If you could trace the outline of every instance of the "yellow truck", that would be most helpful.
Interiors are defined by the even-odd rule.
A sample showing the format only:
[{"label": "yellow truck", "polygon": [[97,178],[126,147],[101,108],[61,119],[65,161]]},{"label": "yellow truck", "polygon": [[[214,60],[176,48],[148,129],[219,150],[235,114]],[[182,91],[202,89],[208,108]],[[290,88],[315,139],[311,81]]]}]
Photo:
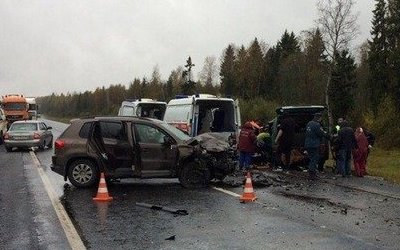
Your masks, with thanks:
[{"label": "yellow truck", "polygon": [[21,120],[29,120],[29,111],[28,113],[29,106],[26,99],[23,95],[17,94],[9,94],[11,95],[7,95],[3,96],[2,101],[2,107],[4,110],[5,115],[8,122],[8,128],[13,122]]}]

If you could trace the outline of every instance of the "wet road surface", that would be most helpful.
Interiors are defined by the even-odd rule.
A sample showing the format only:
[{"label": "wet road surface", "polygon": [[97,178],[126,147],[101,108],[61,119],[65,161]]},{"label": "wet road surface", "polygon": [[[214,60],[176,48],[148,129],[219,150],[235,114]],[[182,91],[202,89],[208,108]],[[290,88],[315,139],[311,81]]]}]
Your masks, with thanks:
[{"label": "wet road surface", "polygon": [[[197,190],[183,189],[176,179],[130,180],[124,180],[119,183],[108,183],[109,194],[115,198],[111,203],[95,203],[92,199],[96,194],[98,188],[86,189],[77,189],[64,184],[63,178],[49,170],[52,150],[35,152],[37,157],[64,203],[67,211],[71,217],[87,248],[92,249],[280,249],[284,248],[293,249],[301,248],[316,249],[397,249],[400,238],[400,187],[375,178],[343,178],[335,179],[332,175],[326,174],[318,182],[308,182],[303,172],[292,172],[288,174],[268,172],[274,179],[278,174],[281,181],[269,187],[255,188],[255,192],[258,198],[257,202],[244,204],[239,202],[239,198],[210,188]],[[137,206],[135,202],[143,202],[155,205],[187,210],[189,214],[185,216],[178,216],[170,213]],[[244,191],[242,186],[236,188],[220,183],[213,183],[213,185],[240,195]],[[56,138],[67,125],[50,122]],[[171,236],[175,236],[173,240],[165,240]]]},{"label": "wet road surface", "polygon": [[28,151],[17,151],[10,153],[6,152],[4,146],[0,146],[0,161],[1,165],[0,186],[0,249],[69,249],[69,245],[58,219],[47,194],[44,190],[37,168],[33,163]]}]

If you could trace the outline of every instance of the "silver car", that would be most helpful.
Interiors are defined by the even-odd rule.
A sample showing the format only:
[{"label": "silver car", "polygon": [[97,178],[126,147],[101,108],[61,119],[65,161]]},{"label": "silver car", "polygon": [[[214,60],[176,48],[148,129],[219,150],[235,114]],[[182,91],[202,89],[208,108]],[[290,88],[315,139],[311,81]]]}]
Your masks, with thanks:
[{"label": "silver car", "polygon": [[53,144],[53,135],[51,131],[52,127],[46,125],[44,122],[40,121],[26,120],[28,121],[17,121],[13,123],[10,127],[8,131],[4,136],[4,142],[7,152],[11,152],[14,147],[20,148],[24,148],[37,147],[43,150],[47,145],[47,148],[52,148]]}]

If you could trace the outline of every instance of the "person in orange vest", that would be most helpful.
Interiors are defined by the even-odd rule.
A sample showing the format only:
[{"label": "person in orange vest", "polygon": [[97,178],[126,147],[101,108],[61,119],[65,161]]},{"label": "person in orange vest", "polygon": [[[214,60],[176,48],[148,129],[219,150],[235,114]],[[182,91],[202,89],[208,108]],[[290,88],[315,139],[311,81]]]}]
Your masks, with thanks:
[{"label": "person in orange vest", "polygon": [[239,136],[238,148],[239,152],[239,169],[244,171],[248,171],[250,169],[252,161],[252,156],[255,152],[256,148],[256,140],[257,138],[255,134],[254,128],[251,122],[246,122],[242,127]]}]

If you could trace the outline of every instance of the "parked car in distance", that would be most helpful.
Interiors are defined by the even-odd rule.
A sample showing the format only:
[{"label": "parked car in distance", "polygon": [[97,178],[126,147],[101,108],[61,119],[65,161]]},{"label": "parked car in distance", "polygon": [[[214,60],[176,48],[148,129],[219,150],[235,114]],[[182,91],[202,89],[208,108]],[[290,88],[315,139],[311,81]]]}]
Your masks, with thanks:
[{"label": "parked car in distance", "polygon": [[52,148],[53,144],[53,135],[51,131],[52,127],[48,126],[42,121],[30,120],[24,121],[17,121],[12,124],[9,129],[4,136],[4,141],[5,147],[8,152],[11,152],[14,147],[19,148],[23,148],[38,147],[43,150],[45,147]]},{"label": "parked car in distance", "polygon": [[135,178],[171,178],[178,177],[183,187],[194,188],[206,186],[212,178],[221,179],[234,170],[235,164],[233,160],[234,154],[230,149],[229,144],[214,137],[207,137],[204,141],[216,140],[212,147],[186,135],[185,133],[161,120],[141,117],[101,117],[72,120],[70,125],[55,142],[55,148],[51,168],[55,172],[63,176],[66,182],[67,178],[75,187],[89,187],[98,183],[100,173],[103,172],[108,179]]},{"label": "parked car in distance", "polygon": [[3,109],[1,107],[0,109],[0,144],[2,144],[4,140],[4,136],[7,131],[7,126],[8,122],[7,122],[5,114]]}]

